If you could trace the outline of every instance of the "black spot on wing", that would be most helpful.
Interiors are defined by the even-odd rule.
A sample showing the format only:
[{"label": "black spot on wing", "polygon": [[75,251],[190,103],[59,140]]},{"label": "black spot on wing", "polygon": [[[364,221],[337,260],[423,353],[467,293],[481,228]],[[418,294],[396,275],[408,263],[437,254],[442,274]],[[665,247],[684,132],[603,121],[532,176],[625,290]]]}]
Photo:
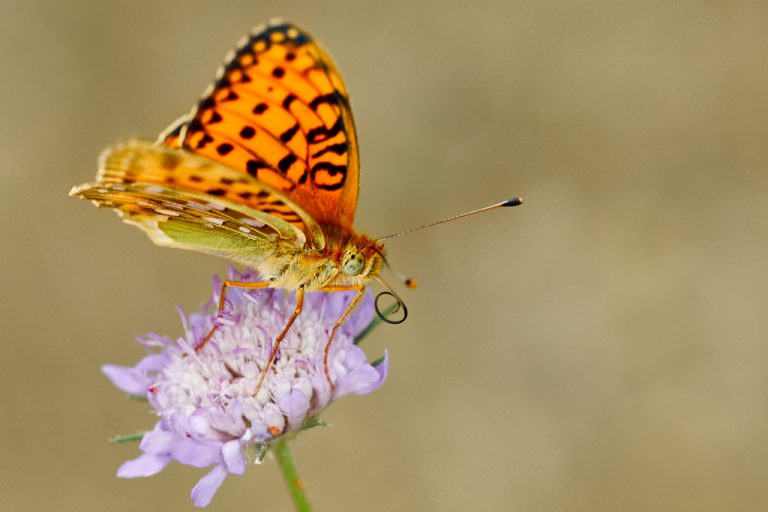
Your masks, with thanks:
[{"label": "black spot on wing", "polygon": [[195,133],[200,131],[204,129],[204,128],[201,122],[198,118],[195,118],[189,122],[187,130],[190,133]]},{"label": "black spot on wing", "polygon": [[289,169],[297,160],[297,156],[291,153],[282,158],[278,164],[278,168],[284,175]]},{"label": "black spot on wing", "polygon": [[197,149],[201,149],[203,148],[208,144],[214,141],[214,139],[207,133],[203,135],[203,137],[197,142],[196,147]]},{"label": "black spot on wing", "polygon": [[290,110],[290,105],[299,98],[293,94],[288,94],[285,98],[282,103],[283,108],[287,110]]},{"label": "black spot on wing", "polygon": [[349,143],[345,142],[329,145],[323,148],[312,155],[313,158],[317,158],[327,153],[333,153],[338,155],[342,155],[348,151],[348,144]]},{"label": "black spot on wing", "polygon": [[300,126],[296,124],[284,132],[280,136],[280,140],[284,143],[288,143],[296,134],[299,130]]},{"label": "black spot on wing", "polygon": [[271,167],[265,163],[265,162],[253,159],[249,159],[246,164],[246,170],[248,174],[256,178],[260,169],[271,169]]},{"label": "black spot on wing", "polygon": [[231,81],[227,75],[226,74],[220,78],[216,81],[214,85],[215,89],[221,89],[229,87],[232,85]]},{"label": "black spot on wing", "polygon": [[234,148],[233,144],[227,143],[223,143],[218,145],[216,149],[218,154],[222,156],[224,156],[230,153]]},{"label": "black spot on wing", "polygon": [[[343,187],[348,171],[346,165],[335,165],[328,162],[321,162],[314,165],[311,170],[311,175],[314,186],[322,189],[331,191],[338,190]],[[334,177],[339,176],[338,180],[332,183],[328,183],[319,180],[317,174],[323,171],[327,176]]]},{"label": "black spot on wing", "polygon": [[318,96],[311,101],[309,105],[311,109],[315,111],[323,104],[337,105],[344,102],[344,97],[336,91],[325,95]]},{"label": "black spot on wing", "polygon": [[331,128],[327,128],[324,126],[312,129],[307,134],[307,139],[309,143],[318,143],[333,137],[344,131],[344,124],[341,117],[339,117]]}]

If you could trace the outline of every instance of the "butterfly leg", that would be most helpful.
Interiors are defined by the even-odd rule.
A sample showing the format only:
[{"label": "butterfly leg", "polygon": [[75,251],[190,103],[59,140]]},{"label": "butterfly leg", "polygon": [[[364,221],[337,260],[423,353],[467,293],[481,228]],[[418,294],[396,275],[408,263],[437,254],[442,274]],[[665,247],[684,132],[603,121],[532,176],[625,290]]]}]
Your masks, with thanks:
[{"label": "butterfly leg", "polygon": [[297,289],[296,298],[296,306],[293,313],[286,324],[282,331],[275,340],[268,360],[262,371],[257,385],[253,394],[255,396],[257,395],[261,388],[268,372],[276,357],[280,345],[287,334],[288,331],[302,310],[304,298],[304,288],[302,287]]},{"label": "butterfly leg", "polygon": [[[219,314],[223,311],[225,300],[226,290],[230,287],[244,288],[251,289],[256,289],[270,287],[271,283],[267,281],[257,282],[243,282],[226,280],[223,284],[220,292],[218,308],[217,309],[217,320]],[[215,321],[214,325],[204,339],[195,346],[194,350],[197,351],[204,347],[210,340],[212,336],[219,326]]]},{"label": "butterfly leg", "polygon": [[329,292],[352,291],[357,291],[357,293],[344,312],[335,323],[333,327],[329,338],[326,344],[324,352],[324,367],[326,378],[332,392],[335,387],[331,380],[328,363],[331,346],[337,331],[351,313],[352,311],[362,298],[365,292],[365,287],[343,286],[324,287],[319,291]]}]

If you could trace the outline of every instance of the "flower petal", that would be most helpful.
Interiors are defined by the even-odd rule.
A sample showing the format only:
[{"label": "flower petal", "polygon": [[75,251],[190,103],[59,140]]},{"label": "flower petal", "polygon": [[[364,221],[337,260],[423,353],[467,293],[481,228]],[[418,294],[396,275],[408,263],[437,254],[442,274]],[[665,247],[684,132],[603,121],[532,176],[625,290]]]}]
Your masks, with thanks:
[{"label": "flower petal", "polygon": [[300,425],[310,407],[310,402],[306,396],[299,389],[293,389],[291,393],[283,396],[278,399],[278,405],[285,414],[288,420],[289,426],[296,426]]},{"label": "flower petal", "polygon": [[151,382],[149,378],[145,375],[133,368],[129,367],[114,365],[102,365],[101,370],[109,379],[115,387],[128,394],[141,396],[146,395],[148,386]]},{"label": "flower petal", "polygon": [[220,452],[222,443],[218,441],[207,441],[185,438],[174,444],[171,450],[171,454],[174,459],[181,463],[197,467],[206,467],[220,462]]},{"label": "flower petal", "polygon": [[384,382],[388,376],[389,364],[389,356],[388,351],[384,350],[384,356],[383,361],[378,365],[374,367],[379,374],[380,378],[380,383]]},{"label": "flower petal", "polygon": [[347,348],[344,358],[343,362],[345,367],[351,370],[364,365],[367,364],[367,358],[364,351],[359,347],[354,345]]},{"label": "flower petal", "polygon": [[235,440],[224,443],[221,450],[224,463],[228,472],[231,473],[241,475],[245,472],[246,464],[242,451],[240,440]]},{"label": "flower petal", "polygon": [[384,358],[381,364],[376,367],[367,364],[354,369],[342,377],[336,385],[334,392],[334,399],[338,398],[347,394],[355,394],[362,395],[370,393],[374,391],[383,384],[388,374],[389,360],[388,352],[385,351]]},{"label": "flower petal", "polygon": [[181,438],[176,433],[163,430],[157,427],[154,430],[145,434],[140,443],[140,449],[147,454],[160,455],[165,455],[169,454],[175,442]]},{"label": "flower petal", "polygon": [[237,401],[233,401],[225,410],[215,409],[208,411],[208,419],[212,428],[216,430],[227,434],[233,437],[241,437],[247,428],[243,419],[243,406]]},{"label": "flower petal", "polygon": [[226,470],[222,465],[217,465],[206,475],[200,479],[191,492],[191,497],[196,507],[204,507],[208,505],[228,474]]},{"label": "flower petal", "polygon": [[137,458],[124,462],[118,469],[117,476],[121,478],[130,478],[151,476],[159,472],[172,460],[170,456],[166,455],[161,455],[143,454]]},{"label": "flower petal", "polygon": [[169,363],[171,359],[167,353],[157,353],[148,355],[141,360],[136,366],[135,369],[142,372],[153,372],[162,371]]},{"label": "flower petal", "polygon": [[263,409],[263,413],[264,423],[266,423],[268,427],[276,427],[282,432],[285,422],[283,413],[277,405],[273,403],[266,403]]}]

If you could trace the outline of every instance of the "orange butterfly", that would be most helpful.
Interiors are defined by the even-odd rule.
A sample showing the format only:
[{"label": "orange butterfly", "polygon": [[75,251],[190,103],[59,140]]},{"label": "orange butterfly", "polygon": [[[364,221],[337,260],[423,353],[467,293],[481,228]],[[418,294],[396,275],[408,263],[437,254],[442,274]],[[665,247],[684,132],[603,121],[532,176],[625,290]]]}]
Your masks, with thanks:
[{"label": "orange butterfly", "polygon": [[[218,311],[223,309],[227,287],[259,288],[270,287],[296,291],[297,308],[276,340],[257,387],[258,392],[276,356],[279,345],[301,311],[305,291],[357,291],[356,295],[333,327],[325,349],[325,374],[332,388],[327,363],[331,344],[336,332],[365,293],[365,286],[376,278],[403,307],[403,320],[407,313],[403,303],[379,275],[385,260],[382,239],[375,240],[352,229],[357,200],[359,169],[356,137],[347,91],[332,60],[308,34],[290,22],[274,21],[244,38],[219,71],[216,80],[192,111],[170,126],[157,141],[131,140],[106,149],[102,154],[96,181],[73,188],[70,194],[93,202],[96,206],[114,209],[124,220],[144,230],[157,245],[207,252],[256,268],[266,281],[253,283],[226,281],[221,289]],[[455,217],[521,203],[521,197]],[[219,326],[215,325],[195,349],[203,348]]]}]

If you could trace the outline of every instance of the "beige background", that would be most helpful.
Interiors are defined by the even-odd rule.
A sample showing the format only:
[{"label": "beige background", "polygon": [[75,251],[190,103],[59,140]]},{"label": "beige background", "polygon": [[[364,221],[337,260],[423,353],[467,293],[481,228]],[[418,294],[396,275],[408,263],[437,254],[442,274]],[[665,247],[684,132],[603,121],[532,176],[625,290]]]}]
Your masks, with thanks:
[{"label": "beige background", "polygon": [[[133,364],[143,352],[132,337],[153,330],[177,336],[182,331],[173,304],[193,308],[209,295],[211,274],[225,270],[224,260],[155,247],[137,230],[121,225],[113,215],[66,197],[70,186],[92,179],[101,147],[131,135],[153,136],[190,107],[211,79],[223,56],[250,27],[278,14],[302,23],[324,43],[341,68],[352,94],[362,153],[363,175],[357,226],[376,236],[522,193],[528,204],[391,241],[389,250],[394,267],[419,279],[422,288],[406,294],[412,317],[401,327],[382,327],[366,345],[373,358],[389,347],[393,367],[389,382],[372,396],[342,400],[325,414],[334,427],[308,432],[295,443],[295,455],[318,511],[343,510],[529,511],[764,510],[768,508],[768,276],[767,266],[768,6],[765,2],[515,2],[161,1],[77,2],[2,0],[0,42],[1,323],[0,508],[4,511],[188,510],[190,489],[204,472],[175,465],[154,478],[125,481],[113,477],[119,463],[138,454],[136,445],[108,446],[107,437],[153,425],[146,405],[126,400],[98,371],[103,362]],[[290,510],[290,505],[274,462],[226,481],[211,510]]]}]

